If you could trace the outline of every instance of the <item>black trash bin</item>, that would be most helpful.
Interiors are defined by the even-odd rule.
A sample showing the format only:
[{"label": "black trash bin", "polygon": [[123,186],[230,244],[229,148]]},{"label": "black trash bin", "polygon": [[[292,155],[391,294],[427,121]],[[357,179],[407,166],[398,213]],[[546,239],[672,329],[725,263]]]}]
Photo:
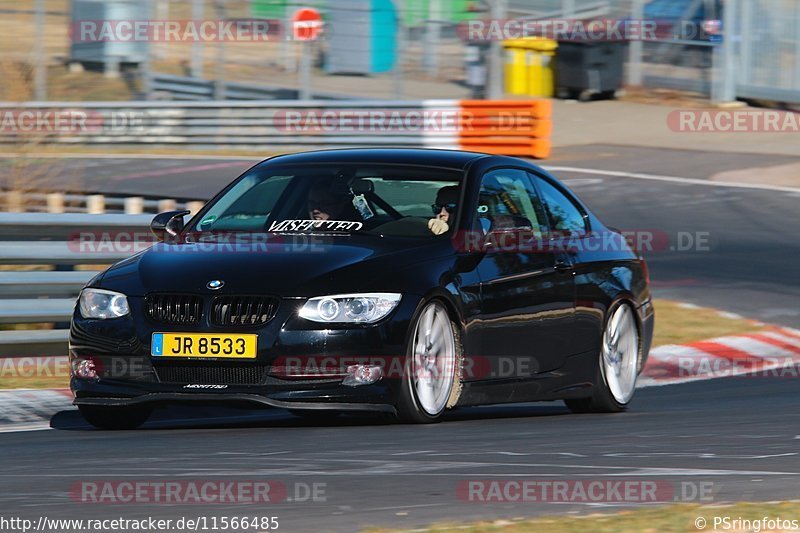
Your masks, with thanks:
[{"label": "black trash bin", "polygon": [[627,45],[626,41],[566,41],[559,41],[555,59],[556,93],[561,98],[577,98],[581,100],[587,100],[595,95],[605,98],[613,99],[615,94],[623,85],[623,68]]}]

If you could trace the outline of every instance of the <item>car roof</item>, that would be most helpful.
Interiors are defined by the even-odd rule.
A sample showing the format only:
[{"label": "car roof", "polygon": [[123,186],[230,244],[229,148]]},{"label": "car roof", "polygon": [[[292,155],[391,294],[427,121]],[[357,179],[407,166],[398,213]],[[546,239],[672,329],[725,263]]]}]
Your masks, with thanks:
[{"label": "car roof", "polygon": [[473,161],[491,156],[482,153],[453,150],[410,148],[358,148],[356,149],[343,149],[310,151],[276,156],[266,160],[261,164],[297,164],[320,163],[371,163],[394,164],[411,164],[423,166],[433,166],[463,170]]}]

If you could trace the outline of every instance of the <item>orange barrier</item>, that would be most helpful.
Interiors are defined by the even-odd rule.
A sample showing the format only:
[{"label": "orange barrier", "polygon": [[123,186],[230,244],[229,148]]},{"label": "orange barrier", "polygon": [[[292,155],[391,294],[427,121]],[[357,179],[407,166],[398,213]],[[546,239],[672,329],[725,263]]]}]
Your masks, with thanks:
[{"label": "orange barrier", "polygon": [[545,99],[538,100],[460,100],[460,113],[459,144],[462,149],[502,155],[525,156],[540,159],[546,158],[551,154],[552,118],[552,101]]}]

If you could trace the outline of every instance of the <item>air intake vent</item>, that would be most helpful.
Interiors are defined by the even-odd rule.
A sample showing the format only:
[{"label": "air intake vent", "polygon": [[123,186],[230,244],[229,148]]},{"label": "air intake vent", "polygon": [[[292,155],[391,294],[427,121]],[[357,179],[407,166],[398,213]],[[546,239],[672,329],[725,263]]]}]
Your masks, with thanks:
[{"label": "air intake vent", "polygon": [[221,362],[207,363],[171,362],[167,364],[154,365],[155,372],[161,383],[180,384],[225,385],[256,385],[261,384],[269,367],[262,364],[247,364],[227,365]]},{"label": "air intake vent", "polygon": [[212,324],[220,326],[252,326],[263,325],[273,318],[277,309],[278,302],[277,298],[265,296],[233,296],[227,295],[215,297],[212,303],[210,318]]},{"label": "air intake vent", "polygon": [[146,296],[145,301],[146,313],[150,319],[163,324],[180,325],[193,325],[199,322],[202,311],[202,298],[196,295],[176,294],[151,294]]}]

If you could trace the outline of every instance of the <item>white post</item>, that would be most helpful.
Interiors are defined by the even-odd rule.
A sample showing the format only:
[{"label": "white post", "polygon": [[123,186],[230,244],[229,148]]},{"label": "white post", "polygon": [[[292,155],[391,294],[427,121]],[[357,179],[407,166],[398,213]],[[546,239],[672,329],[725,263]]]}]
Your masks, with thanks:
[{"label": "white post", "polygon": [[190,216],[194,216],[196,214],[204,207],[205,203],[201,201],[192,201],[186,203],[186,209],[190,211]]},{"label": "white post", "polygon": [[144,211],[144,199],[141,197],[127,197],[124,201],[124,214],[142,214]]},{"label": "white post", "polygon": [[25,203],[22,191],[12,190],[7,192],[6,197],[7,207],[7,211],[14,213],[24,212],[24,205]]},{"label": "white post", "polygon": [[47,211],[49,213],[64,213],[64,195],[61,193],[50,193],[46,195]]},{"label": "white post", "polygon": [[173,199],[163,199],[158,202],[158,212],[173,211],[177,209],[177,202]]},{"label": "white post", "polygon": [[105,211],[105,199],[104,195],[90,195],[86,197],[86,208],[88,214],[103,214]]}]

